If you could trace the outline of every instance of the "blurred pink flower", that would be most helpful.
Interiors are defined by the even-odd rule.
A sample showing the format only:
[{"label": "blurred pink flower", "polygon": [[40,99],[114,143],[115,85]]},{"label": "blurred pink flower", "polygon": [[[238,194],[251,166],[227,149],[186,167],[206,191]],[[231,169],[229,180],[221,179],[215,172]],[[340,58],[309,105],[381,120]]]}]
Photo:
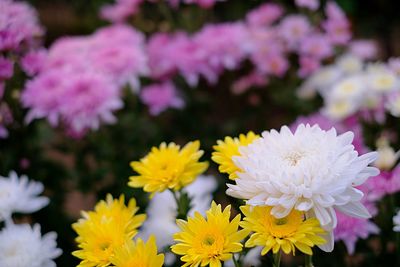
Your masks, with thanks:
[{"label": "blurred pink flower", "polygon": [[306,16],[300,15],[288,15],[282,20],[278,28],[278,30],[283,39],[286,41],[291,49],[295,48],[302,39],[309,34],[311,30],[311,26],[309,21]]},{"label": "blurred pink flower", "polygon": [[0,104],[0,138],[3,139],[8,137],[9,135],[9,131],[7,130],[7,126],[11,124],[13,121],[14,120],[10,109],[8,105],[4,102]]},{"label": "blurred pink flower", "polygon": [[145,0],[117,0],[116,3],[103,6],[100,11],[100,17],[115,23],[120,22],[122,22],[128,18],[129,16],[134,15],[139,12],[140,6],[144,1]]},{"label": "blurred pink flower", "polygon": [[351,38],[351,34],[350,23],[345,14],[335,2],[330,1],[326,4],[325,11],[327,18],[322,25],[331,41],[334,44],[339,44],[343,45],[348,43]]},{"label": "blurred pink flower", "polygon": [[233,83],[232,88],[232,92],[236,94],[240,94],[243,93],[249,89],[254,86],[257,87],[263,87],[267,85],[268,83],[268,79],[263,75],[255,71],[247,75],[240,78]]},{"label": "blurred pink flower", "polygon": [[47,55],[47,51],[43,49],[29,52],[21,59],[20,64],[24,72],[30,76],[33,76],[37,74],[41,71],[44,66],[46,59]]},{"label": "blurred pink flower", "polygon": [[295,0],[295,2],[296,6],[301,7],[307,8],[314,11],[318,9],[320,4],[319,1],[320,0]]},{"label": "blurred pink flower", "polygon": [[149,108],[152,115],[158,115],[169,107],[174,108],[183,108],[184,104],[183,100],[177,96],[176,88],[174,86],[171,82],[165,82],[161,84],[155,84],[144,87],[140,95],[141,99]]},{"label": "blurred pink flower", "polygon": [[44,31],[42,27],[39,25],[37,13],[29,4],[20,1],[4,0],[0,0],[0,51],[12,50],[19,53],[22,48],[22,43],[28,44],[28,48],[35,38],[42,36]]},{"label": "blurred pink flower", "polygon": [[396,193],[400,191],[400,166],[396,166],[393,170],[389,171],[382,171],[378,176],[369,178],[359,189],[365,192],[368,201],[377,201],[381,200],[384,196]]},{"label": "blurred pink flower", "polygon": [[363,219],[350,217],[343,214],[338,211],[336,211],[337,218],[338,222],[337,221],[337,226],[334,231],[335,241],[343,241],[347,249],[349,255],[354,254],[355,250],[356,242],[360,239],[365,239],[372,234],[377,234],[381,231],[375,224],[367,219]]},{"label": "blurred pink flower", "polygon": [[13,67],[14,69],[13,63],[12,61],[8,59],[1,56],[0,57],[0,81],[2,81],[11,78],[13,74]]},{"label": "blurred pink flower", "polygon": [[320,68],[321,64],[320,60],[313,57],[307,56],[301,56],[299,60],[300,68],[298,71],[298,73],[299,77],[303,78],[308,76],[312,74],[312,73],[316,71]]},{"label": "blurred pink flower", "polygon": [[371,40],[356,40],[349,43],[349,51],[353,54],[362,59],[372,59],[376,58],[378,51],[377,43],[375,41]]},{"label": "blurred pink flower", "polygon": [[57,126],[61,121],[65,124],[74,132],[78,133],[88,129],[98,129],[100,122],[111,123],[115,122],[115,118],[111,112],[121,108],[123,104],[119,97],[119,91],[115,84],[106,76],[101,74],[88,71],[84,72],[70,72],[66,70],[53,70],[46,72],[35,79],[27,83],[21,97],[24,107],[30,108],[25,121],[29,122],[37,118],[46,118],[52,126]]},{"label": "blurred pink flower", "polygon": [[324,59],[331,56],[333,53],[333,47],[328,37],[322,34],[311,34],[309,35],[308,35],[300,41],[300,45],[299,50],[300,54],[304,56],[310,56],[316,59]]},{"label": "blurred pink flower", "polygon": [[280,5],[273,3],[266,3],[249,12],[246,17],[246,21],[250,26],[255,27],[259,27],[268,26],[270,25],[277,20],[282,17],[284,10]]}]

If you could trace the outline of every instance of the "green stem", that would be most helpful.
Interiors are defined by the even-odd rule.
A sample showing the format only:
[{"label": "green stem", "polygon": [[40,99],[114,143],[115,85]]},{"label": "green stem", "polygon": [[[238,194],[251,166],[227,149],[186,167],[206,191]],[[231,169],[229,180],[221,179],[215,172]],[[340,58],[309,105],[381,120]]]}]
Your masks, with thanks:
[{"label": "green stem", "polygon": [[306,253],[305,258],[305,267],[312,267],[314,266],[312,262],[312,255],[307,255]]},{"label": "green stem", "polygon": [[234,253],[232,256],[232,257],[234,264],[235,267],[241,267],[240,263],[239,263],[235,257]]},{"label": "green stem", "polygon": [[280,251],[277,251],[279,252],[273,254],[273,266],[276,267],[280,267],[281,255]]}]

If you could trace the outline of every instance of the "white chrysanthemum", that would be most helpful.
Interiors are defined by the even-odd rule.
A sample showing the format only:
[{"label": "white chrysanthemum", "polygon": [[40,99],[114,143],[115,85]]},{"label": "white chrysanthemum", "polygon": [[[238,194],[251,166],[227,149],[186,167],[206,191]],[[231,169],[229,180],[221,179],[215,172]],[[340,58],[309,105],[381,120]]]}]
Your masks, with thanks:
[{"label": "white chrysanthemum", "polygon": [[394,225],[393,230],[397,232],[400,232],[400,211],[398,211],[398,212],[393,218],[393,223]]},{"label": "white chrysanthemum", "polygon": [[0,221],[9,220],[13,212],[27,213],[31,213],[36,211],[42,208],[48,204],[49,200],[47,197],[37,196],[43,192],[44,188],[42,183],[33,181],[29,181],[27,176],[23,175],[19,178],[17,174],[13,171],[9,173],[9,177],[4,177],[0,176]]},{"label": "white chrysanthemum", "polygon": [[378,168],[367,166],[377,158],[377,152],[371,152],[359,157],[352,144],[354,135],[350,131],[338,136],[334,128],[328,131],[324,131],[317,125],[312,126],[301,124],[293,134],[287,126],[282,127],[280,132],[273,130],[263,132],[262,137],[256,140],[250,145],[240,148],[241,156],[236,156],[233,160],[243,172],[237,173],[239,177],[235,180],[236,184],[229,184],[228,194],[236,198],[246,199],[248,204],[256,206],[261,205],[273,206],[271,213],[278,218],[286,217],[293,208],[301,211],[305,211],[309,217],[317,217],[323,227],[329,232],[326,245],[320,247],[327,251],[333,250],[333,242],[332,229],[336,227],[337,220],[334,208],[350,216],[364,218],[371,216],[360,201],[364,194],[354,187],[361,185],[368,177],[377,175],[379,172]]},{"label": "white chrysanthemum", "polygon": [[0,233],[0,267],[55,267],[56,265],[52,260],[61,255],[62,251],[57,248],[56,239],[57,235],[53,232],[45,234],[42,238],[40,230],[40,225],[37,224],[32,227],[27,224],[15,225],[11,224],[4,228]]},{"label": "white chrysanthemum", "polygon": [[[156,236],[157,244],[160,250],[173,243],[173,234],[179,231],[179,227],[176,224],[176,220],[177,210],[176,203],[170,191],[165,191],[154,196],[151,200],[146,211],[148,218],[142,226],[139,236],[147,240],[151,234]],[[209,209],[212,199],[212,192],[216,190],[217,184],[215,178],[212,176],[204,176],[200,175],[194,182],[185,188],[186,191],[192,199],[192,207],[188,214],[192,217],[195,211],[204,214]]]}]

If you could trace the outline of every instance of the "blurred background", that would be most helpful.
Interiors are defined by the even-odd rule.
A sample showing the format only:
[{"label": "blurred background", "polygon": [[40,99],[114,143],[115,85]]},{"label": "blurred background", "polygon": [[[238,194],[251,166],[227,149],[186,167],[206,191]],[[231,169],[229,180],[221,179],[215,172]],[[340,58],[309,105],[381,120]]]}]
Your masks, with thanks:
[{"label": "blurred background", "polygon": [[[192,140],[200,140],[202,149],[206,152],[203,159],[209,159],[216,140],[246,132],[251,130],[257,133],[291,123],[300,115],[310,114],[321,107],[323,99],[301,100],[296,97],[296,89],[301,83],[301,79],[296,78],[296,72],[291,70],[282,78],[274,77],[267,86],[253,87],[240,94],[232,92],[233,80],[249,71],[250,63],[246,61],[241,68],[225,71],[213,86],[203,79],[193,89],[180,77],[175,77],[174,81],[181,91],[185,104],[184,109],[170,109],[155,116],[149,113],[147,106],[127,87],[123,92],[124,107],[116,112],[117,122],[112,125],[103,125],[96,131],[90,131],[80,138],[69,137],[62,126],[53,128],[44,120],[35,120],[27,126],[24,122],[26,111],[18,108],[18,90],[24,87],[24,78],[14,79],[6,84],[12,93],[7,95],[15,120],[9,129],[9,138],[0,140],[0,174],[5,175],[11,170],[26,174],[33,179],[43,182],[46,186],[45,193],[51,200],[50,205],[31,216],[16,216],[16,220],[40,222],[43,232],[54,231],[58,232],[58,244],[65,252],[56,261],[58,266],[75,266],[78,262],[71,254],[75,247],[73,230],[70,225],[80,217],[80,211],[92,209],[95,203],[109,192],[116,196],[123,193],[129,197],[135,197],[143,212],[149,200],[141,190],[127,187],[128,177],[133,174],[128,162],[142,158],[152,146],[157,146],[164,141],[183,144]],[[188,32],[197,32],[206,24],[242,20],[250,10],[268,1],[244,0],[231,0],[219,3],[212,8],[204,9],[191,5],[173,9],[161,4],[146,3],[135,17],[128,22],[148,37],[157,32],[172,32],[178,29]],[[337,2],[347,15],[356,39],[375,39],[379,48],[379,59],[383,60],[400,55],[400,2],[388,0],[338,0]],[[98,17],[100,7],[113,1],[101,0],[29,0],[28,2],[37,9],[40,21],[46,30],[43,46],[48,47],[59,37],[92,34],[96,29],[110,24]],[[382,248],[382,243],[373,239],[354,256],[346,256],[344,245],[338,245],[334,252],[335,257],[324,258],[322,253],[316,256],[315,266],[369,266],[392,266],[394,245],[389,243],[387,248]],[[207,173],[217,176],[220,186],[214,197],[221,202],[227,201],[224,192],[227,179],[217,172],[217,164],[211,163]],[[290,12],[296,10],[294,3],[289,1],[273,1],[282,5]],[[316,11],[307,11],[310,17],[319,17]],[[298,261],[286,262],[287,266],[298,266]],[[143,79],[142,84],[150,84],[149,80]],[[23,72],[15,73],[21,77]]]}]

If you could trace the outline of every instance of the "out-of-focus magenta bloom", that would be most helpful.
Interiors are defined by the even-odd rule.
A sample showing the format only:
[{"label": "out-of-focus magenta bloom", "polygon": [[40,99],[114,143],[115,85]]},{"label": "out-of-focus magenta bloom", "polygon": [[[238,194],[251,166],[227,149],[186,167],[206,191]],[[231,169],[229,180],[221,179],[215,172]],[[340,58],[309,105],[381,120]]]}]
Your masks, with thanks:
[{"label": "out-of-focus magenta bloom", "polygon": [[28,82],[22,94],[22,103],[29,111],[26,120],[29,122],[37,118],[47,118],[51,125],[55,126],[62,122],[68,127],[67,131],[78,134],[84,132],[88,129],[97,129],[101,122],[108,123],[116,122],[112,112],[122,107],[122,102],[120,98],[120,88],[124,85],[129,84],[136,89],[138,85],[138,76],[147,73],[146,57],[144,51],[144,37],[132,28],[124,25],[116,25],[101,29],[92,35],[85,37],[66,37],[57,41],[50,47],[44,63],[40,68],[40,72],[33,80]]},{"label": "out-of-focus magenta bloom", "polygon": [[338,211],[336,212],[338,223],[337,221],[337,226],[334,231],[335,241],[343,241],[347,248],[348,254],[352,254],[355,252],[356,242],[360,239],[365,239],[372,234],[377,234],[381,231],[374,223],[367,219],[363,219],[350,217],[343,214]]},{"label": "out-of-focus magenta bloom", "polygon": [[256,87],[260,87],[265,86],[268,84],[268,80],[265,75],[263,75],[255,71],[247,75],[240,78],[240,79],[236,80],[232,86],[232,92],[236,94],[240,94],[243,93],[249,89],[254,86]]},{"label": "out-of-focus magenta bloom", "polygon": [[303,7],[314,11],[318,9],[320,4],[319,1],[320,0],[295,0],[295,2],[296,6],[301,7]]},{"label": "out-of-focus magenta bloom", "polygon": [[246,21],[250,26],[255,27],[259,27],[268,26],[270,25],[282,17],[284,10],[280,5],[272,3],[267,3],[262,5],[261,5],[257,8],[249,12],[246,17]]},{"label": "out-of-focus magenta bloom", "polygon": [[215,83],[223,70],[237,68],[246,55],[243,40],[246,40],[246,30],[243,24],[237,23],[224,23],[226,24],[209,25],[205,26],[202,30],[192,36],[182,33],[177,33],[172,35],[162,34],[158,34],[152,37],[149,42],[148,47],[149,64],[152,78],[164,79],[169,78],[177,72],[181,74],[191,86],[197,85],[199,78],[203,77],[210,83]]},{"label": "out-of-focus magenta bloom", "polygon": [[361,59],[367,60],[368,59],[372,59],[376,58],[378,52],[378,48],[376,42],[372,40],[356,40],[349,43],[349,51]]},{"label": "out-of-focus magenta bloom", "polygon": [[333,44],[347,44],[351,38],[351,34],[350,23],[347,18],[345,14],[335,2],[330,1],[326,4],[325,11],[327,18],[322,25]]},{"label": "out-of-focus magenta bloom", "polygon": [[321,34],[311,34],[301,40],[300,45],[300,54],[304,56],[308,56],[312,57],[316,59],[324,59],[331,56],[333,53],[333,47],[329,39],[325,35]]},{"label": "out-of-focus magenta bloom", "polygon": [[41,71],[44,66],[46,59],[47,55],[47,51],[43,49],[40,49],[40,50],[28,52],[25,56],[24,55],[20,61],[20,64],[25,73],[29,75],[29,76],[33,76],[37,74]]},{"label": "out-of-focus magenta bloom", "polygon": [[400,58],[390,58],[388,62],[388,65],[390,69],[391,70],[398,75],[400,75]]},{"label": "out-of-focus magenta bloom", "polygon": [[13,62],[10,60],[1,56],[0,57],[0,82],[7,79],[11,78],[13,74]]},{"label": "out-of-focus magenta bloom", "polygon": [[100,11],[100,16],[105,19],[115,23],[122,22],[128,18],[129,16],[134,15],[139,12],[140,6],[144,1],[145,0],[115,0],[117,1],[113,4],[103,6]]},{"label": "out-of-focus magenta bloom", "polygon": [[319,69],[321,65],[321,61],[320,60],[310,56],[301,56],[299,60],[300,68],[298,72],[299,77],[306,77],[310,75],[314,72]]},{"label": "out-of-focus magenta bloom", "polygon": [[165,82],[161,84],[155,84],[144,87],[143,88],[140,95],[141,99],[149,108],[152,115],[157,115],[159,114],[168,108],[183,108],[184,104],[183,100],[179,97],[178,97],[176,89],[174,85],[170,82]]},{"label": "out-of-focus magenta bloom", "polygon": [[[115,3],[102,6],[100,10],[100,17],[106,20],[110,21],[114,23],[120,23],[124,21],[129,17],[137,14],[140,10],[140,6],[147,1],[143,0],[116,0]],[[172,8],[178,7],[180,2],[188,4],[195,4],[203,8],[210,8],[214,6],[216,2],[223,1],[226,0],[181,0],[183,1],[177,0],[165,0]],[[146,0],[149,2],[157,2],[154,0]]]},{"label": "out-of-focus magenta bloom", "polygon": [[393,170],[389,171],[382,171],[378,176],[370,178],[367,182],[363,184],[360,188],[366,194],[368,201],[377,201],[383,198],[384,196],[389,195],[396,193],[400,191],[400,167],[396,166]]},{"label": "out-of-focus magenta bloom", "polygon": [[[13,117],[10,109],[7,104],[3,102],[3,103],[0,104],[0,138],[7,138],[9,134],[7,127],[9,125],[13,122]],[[1,84],[0,86],[1,88]]]},{"label": "out-of-focus magenta bloom", "polygon": [[309,21],[306,16],[300,15],[289,15],[284,18],[279,25],[278,30],[282,37],[288,44],[291,49],[295,48],[304,37],[309,34],[311,30],[311,26]]},{"label": "out-of-focus magenta bloom", "polygon": [[222,1],[226,1],[224,0],[185,0],[182,2],[189,4],[196,4],[203,8],[210,8],[214,6],[216,2]]},{"label": "out-of-focus magenta bloom", "polygon": [[36,11],[31,6],[24,2],[8,0],[0,0],[0,51],[11,51],[20,52],[23,42],[29,47],[31,43],[35,41],[35,38],[42,36],[44,31],[38,22]]},{"label": "out-of-focus magenta bloom", "polygon": [[105,75],[88,71],[72,72],[65,70],[53,70],[45,72],[33,80],[27,83],[22,95],[22,104],[29,109],[26,119],[29,122],[37,118],[46,118],[52,126],[56,126],[61,122],[68,126],[74,132],[79,133],[87,129],[98,129],[100,122],[111,123],[116,122],[112,112],[122,107],[123,104],[119,97],[119,91],[117,86]]}]

